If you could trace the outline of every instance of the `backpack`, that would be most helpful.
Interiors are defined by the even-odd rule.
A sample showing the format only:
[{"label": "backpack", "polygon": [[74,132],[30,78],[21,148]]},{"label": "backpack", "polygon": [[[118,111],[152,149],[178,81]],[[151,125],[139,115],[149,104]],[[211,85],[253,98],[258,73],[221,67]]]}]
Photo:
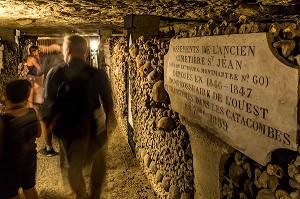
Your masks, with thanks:
[{"label": "backpack", "polygon": [[88,101],[89,101],[88,85],[89,81],[92,77],[93,73],[88,67],[84,67],[78,74],[77,76],[71,78],[67,77],[66,73],[62,67],[59,67],[57,72],[61,74],[64,80],[62,81],[57,90],[56,99],[50,110],[50,127],[54,135],[58,137],[67,138],[72,139],[80,137],[84,132],[88,132],[88,126],[90,119],[91,115]]},{"label": "backpack", "polygon": [[17,161],[28,156],[35,154],[36,146],[35,139],[36,141],[36,136],[38,132],[38,122],[39,124],[36,113],[32,107],[27,114],[18,117],[12,116],[6,114],[0,115],[4,121],[7,128],[5,138],[6,136],[6,153],[7,157],[3,157],[9,159],[14,158],[18,158],[10,161]]}]

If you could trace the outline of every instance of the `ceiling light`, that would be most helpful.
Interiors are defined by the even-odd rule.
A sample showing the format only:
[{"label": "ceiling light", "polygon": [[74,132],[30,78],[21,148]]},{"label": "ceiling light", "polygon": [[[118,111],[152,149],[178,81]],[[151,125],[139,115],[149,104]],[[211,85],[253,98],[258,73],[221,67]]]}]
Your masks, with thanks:
[{"label": "ceiling light", "polygon": [[98,40],[91,40],[90,43],[90,47],[92,51],[97,51],[98,50],[98,46],[99,44]]}]

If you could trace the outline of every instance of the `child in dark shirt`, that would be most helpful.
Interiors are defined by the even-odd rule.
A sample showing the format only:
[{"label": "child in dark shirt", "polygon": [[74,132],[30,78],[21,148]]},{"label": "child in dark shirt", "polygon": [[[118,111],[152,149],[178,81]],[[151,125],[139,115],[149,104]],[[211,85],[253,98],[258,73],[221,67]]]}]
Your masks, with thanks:
[{"label": "child in dark shirt", "polygon": [[6,101],[5,103],[6,109],[5,113],[0,115],[0,199],[18,198],[18,192],[19,188],[22,188],[24,194],[27,199],[38,199],[38,195],[35,188],[36,180],[36,162],[37,158],[36,145],[35,141],[41,134],[39,121],[35,109],[27,107],[27,100],[30,92],[31,86],[30,82],[27,80],[16,80],[9,82],[6,86]]}]

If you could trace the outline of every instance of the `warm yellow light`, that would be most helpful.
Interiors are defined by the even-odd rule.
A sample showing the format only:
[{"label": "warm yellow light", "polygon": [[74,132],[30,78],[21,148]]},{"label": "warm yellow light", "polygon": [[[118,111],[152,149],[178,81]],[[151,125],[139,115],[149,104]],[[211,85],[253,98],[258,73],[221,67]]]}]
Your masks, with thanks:
[{"label": "warm yellow light", "polygon": [[2,7],[0,7],[0,15],[5,13],[7,11]]},{"label": "warm yellow light", "polygon": [[90,47],[92,51],[97,51],[98,49],[99,42],[96,40],[91,40],[90,43]]}]

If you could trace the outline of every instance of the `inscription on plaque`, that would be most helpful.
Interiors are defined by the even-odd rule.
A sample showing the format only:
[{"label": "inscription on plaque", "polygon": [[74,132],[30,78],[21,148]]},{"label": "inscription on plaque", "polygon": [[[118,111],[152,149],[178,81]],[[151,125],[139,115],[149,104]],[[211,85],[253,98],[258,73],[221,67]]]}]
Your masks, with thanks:
[{"label": "inscription on plaque", "polygon": [[272,36],[267,33],[256,33],[254,34],[243,34],[190,38],[172,39],[170,44],[169,51],[165,58],[165,88],[170,97],[172,108],[180,114],[213,132],[237,149],[256,161],[264,165],[268,162],[270,152],[276,149],[283,148],[297,151],[297,112],[299,71],[282,58],[271,46]]}]

